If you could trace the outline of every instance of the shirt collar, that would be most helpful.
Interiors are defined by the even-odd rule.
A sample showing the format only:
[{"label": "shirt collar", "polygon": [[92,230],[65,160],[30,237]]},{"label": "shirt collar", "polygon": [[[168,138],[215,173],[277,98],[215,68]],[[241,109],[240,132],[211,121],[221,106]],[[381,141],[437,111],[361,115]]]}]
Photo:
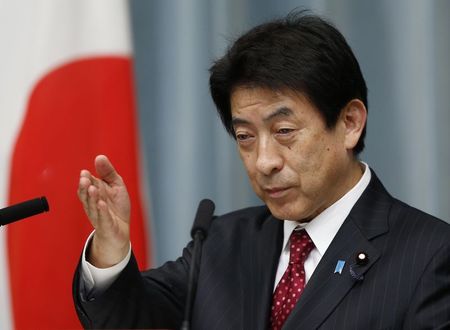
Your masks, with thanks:
[{"label": "shirt collar", "polygon": [[366,163],[361,162],[365,168],[364,172],[357,184],[337,201],[318,215],[308,223],[301,223],[294,221],[284,220],[284,233],[283,248],[286,248],[290,236],[293,230],[297,228],[305,229],[322,257],[324,254],[337,232],[355,204],[369,184],[371,177],[371,173],[369,167]]}]

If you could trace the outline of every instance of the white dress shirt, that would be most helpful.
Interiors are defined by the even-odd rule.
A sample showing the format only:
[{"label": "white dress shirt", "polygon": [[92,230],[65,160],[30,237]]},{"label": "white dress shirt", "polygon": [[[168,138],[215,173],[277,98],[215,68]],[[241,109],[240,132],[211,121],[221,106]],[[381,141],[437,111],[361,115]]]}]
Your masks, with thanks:
[{"label": "white dress shirt", "polygon": [[86,251],[95,232],[94,230],[88,238],[85,244],[82,255],[82,262],[81,266],[82,270],[82,277],[86,291],[92,294],[97,295],[105,290],[116,280],[120,273],[127,265],[131,257],[131,244],[127,255],[122,261],[115,265],[111,267],[107,268],[98,268],[93,265],[86,260]]},{"label": "white dress shirt", "polygon": [[[371,174],[367,164],[363,163],[365,167],[364,174],[355,186],[336,202],[308,223],[299,223],[295,221],[284,221],[284,234],[283,249],[280,256],[274,286],[274,290],[280,280],[286,269],[289,261],[289,238],[293,230],[298,227],[304,228],[309,235],[315,246],[305,261],[305,279],[307,283],[322,257],[342,224],[350,212],[354,205],[368,185],[371,178]],[[87,291],[94,295],[99,294],[105,290],[115,281],[127,264],[131,256],[131,244],[127,256],[119,263],[109,268],[98,268],[87,262],[85,255],[86,251],[94,232],[88,237],[83,251],[82,262],[82,277],[85,283],[85,287]]]}]

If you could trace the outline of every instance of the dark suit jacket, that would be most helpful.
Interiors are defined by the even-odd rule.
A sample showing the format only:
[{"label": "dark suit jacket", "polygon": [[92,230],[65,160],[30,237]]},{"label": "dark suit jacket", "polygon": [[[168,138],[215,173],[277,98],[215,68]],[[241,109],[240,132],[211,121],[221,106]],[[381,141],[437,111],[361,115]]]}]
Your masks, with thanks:
[{"label": "dark suit jacket", "polygon": [[[318,265],[297,304],[285,324],[285,329],[450,329],[450,226],[391,197],[373,173],[370,184],[353,208]],[[193,308],[192,329],[267,329],[268,325],[274,280],[283,238],[283,222],[274,218],[265,206],[241,210],[214,219],[208,237],[204,244],[202,258],[199,269],[198,288]],[[78,316],[86,328],[179,328],[182,320],[188,270],[191,257],[191,243],[177,261],[168,263],[157,269],[140,273],[133,257],[126,268],[108,290],[99,297],[89,298],[83,291],[79,267],[74,280],[74,298]],[[368,255],[369,262],[362,266],[355,263],[356,254],[362,251]],[[342,274],[334,273],[337,260],[345,260],[345,265]],[[356,276],[351,275],[351,266]]]}]

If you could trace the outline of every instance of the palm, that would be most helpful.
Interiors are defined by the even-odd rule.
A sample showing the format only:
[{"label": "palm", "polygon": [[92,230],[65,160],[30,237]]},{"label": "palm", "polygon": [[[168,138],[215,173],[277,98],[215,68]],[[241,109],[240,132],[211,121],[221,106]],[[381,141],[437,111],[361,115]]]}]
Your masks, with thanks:
[{"label": "palm", "polygon": [[105,186],[106,198],[106,202],[108,206],[109,214],[111,216],[112,220],[118,223],[124,223],[129,224],[130,220],[130,202],[128,193],[126,188],[124,184],[107,184],[106,182],[102,182]]},{"label": "palm", "polygon": [[98,178],[86,170],[83,170],[80,175],[78,194],[80,200],[88,217],[95,229],[95,246],[99,249],[103,259],[98,263],[105,264],[112,264],[121,258],[129,245],[130,236],[129,232],[130,218],[130,202],[128,193],[125,184],[108,159],[104,156],[97,156],[95,162],[95,166]]}]

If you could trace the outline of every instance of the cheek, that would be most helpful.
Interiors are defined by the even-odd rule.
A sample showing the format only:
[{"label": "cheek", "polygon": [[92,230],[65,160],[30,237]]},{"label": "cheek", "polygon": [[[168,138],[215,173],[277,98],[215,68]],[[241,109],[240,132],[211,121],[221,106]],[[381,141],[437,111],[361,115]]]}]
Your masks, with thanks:
[{"label": "cheek", "polygon": [[296,150],[292,149],[291,155],[291,159],[296,163],[296,169],[301,173],[313,173],[319,171],[323,164],[323,161],[327,154],[328,153],[327,148],[329,149],[325,144],[322,136],[318,135],[310,139],[308,143],[299,144],[298,148]]},{"label": "cheek", "polygon": [[240,157],[245,169],[246,169],[247,173],[250,178],[254,175],[255,171],[255,162],[252,158],[252,156],[250,153],[244,152],[239,150],[239,153]]},{"label": "cheek", "polygon": [[251,185],[255,193],[261,198],[262,198],[262,192],[258,183],[257,178],[256,161],[251,153],[247,153],[239,151],[239,154],[242,161]]},{"label": "cheek", "polygon": [[291,156],[291,167],[293,171],[297,173],[302,189],[306,193],[308,190],[311,194],[322,186],[324,180],[326,181],[333,169],[335,160],[337,159],[334,147],[322,136],[318,135],[315,139],[312,139],[310,143],[301,145]]}]

